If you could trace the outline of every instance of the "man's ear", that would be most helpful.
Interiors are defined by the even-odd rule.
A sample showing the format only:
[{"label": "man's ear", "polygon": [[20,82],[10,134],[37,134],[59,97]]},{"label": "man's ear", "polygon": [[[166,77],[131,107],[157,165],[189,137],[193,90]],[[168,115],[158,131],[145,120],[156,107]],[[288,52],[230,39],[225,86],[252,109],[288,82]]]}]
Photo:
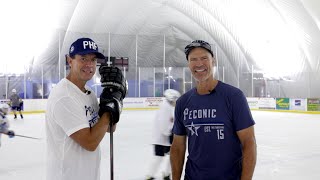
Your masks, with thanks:
[{"label": "man's ear", "polygon": [[212,65],[215,66],[216,66],[216,60],[213,56],[212,58]]},{"label": "man's ear", "polygon": [[72,59],[68,54],[67,57],[67,61],[69,66],[71,67],[72,65]]}]

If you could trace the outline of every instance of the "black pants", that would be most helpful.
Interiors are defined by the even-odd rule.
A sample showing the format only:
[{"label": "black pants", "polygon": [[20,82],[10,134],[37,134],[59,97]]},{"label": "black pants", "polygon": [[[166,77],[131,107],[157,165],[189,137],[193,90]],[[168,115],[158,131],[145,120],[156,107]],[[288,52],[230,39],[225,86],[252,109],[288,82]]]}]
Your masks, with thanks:
[{"label": "black pants", "polygon": [[169,153],[170,149],[170,146],[156,145],[154,145],[154,151],[156,156],[163,156],[168,153]]}]

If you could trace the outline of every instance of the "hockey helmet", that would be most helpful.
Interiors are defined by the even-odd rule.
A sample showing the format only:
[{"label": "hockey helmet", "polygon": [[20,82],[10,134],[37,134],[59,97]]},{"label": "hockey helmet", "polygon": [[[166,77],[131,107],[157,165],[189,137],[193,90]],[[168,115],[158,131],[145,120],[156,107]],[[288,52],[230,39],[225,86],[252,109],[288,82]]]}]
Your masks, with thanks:
[{"label": "hockey helmet", "polygon": [[164,91],[164,95],[167,100],[169,101],[173,101],[177,100],[180,96],[180,93],[177,91],[173,89],[168,89]]},{"label": "hockey helmet", "polygon": [[9,106],[7,103],[1,102],[0,105],[0,111],[6,113],[7,113],[10,107]]},{"label": "hockey helmet", "polygon": [[16,89],[12,89],[12,93],[16,93],[17,92]]}]

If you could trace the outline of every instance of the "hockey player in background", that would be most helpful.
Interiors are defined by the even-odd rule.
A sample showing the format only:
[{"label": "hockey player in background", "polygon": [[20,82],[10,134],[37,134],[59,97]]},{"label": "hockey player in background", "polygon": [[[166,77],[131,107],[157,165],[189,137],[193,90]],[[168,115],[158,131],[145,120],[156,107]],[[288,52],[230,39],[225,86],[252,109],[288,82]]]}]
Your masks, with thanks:
[{"label": "hockey player in background", "polygon": [[17,93],[16,89],[12,89],[12,95],[10,97],[10,102],[12,110],[14,114],[14,119],[18,118],[17,117],[16,111],[18,111],[20,115],[21,119],[23,119],[23,116],[21,110],[22,100]]},{"label": "hockey player in background", "polygon": [[147,180],[151,180],[155,179],[155,175],[159,169],[162,162],[164,163],[164,169],[162,170],[163,178],[165,180],[170,180],[171,168],[170,164],[169,155],[170,148],[172,141],[172,131],[174,115],[174,111],[176,100],[180,97],[180,93],[178,91],[171,89],[167,89],[164,93],[165,99],[157,112],[154,120],[153,133],[154,156],[152,158],[149,168],[147,176]]},{"label": "hockey player in background", "polygon": [[6,116],[8,113],[9,109],[9,105],[5,103],[0,103],[0,147],[1,145],[1,135],[4,134],[8,135],[11,138],[15,136],[15,135],[14,131],[8,129],[9,127],[9,122]]}]

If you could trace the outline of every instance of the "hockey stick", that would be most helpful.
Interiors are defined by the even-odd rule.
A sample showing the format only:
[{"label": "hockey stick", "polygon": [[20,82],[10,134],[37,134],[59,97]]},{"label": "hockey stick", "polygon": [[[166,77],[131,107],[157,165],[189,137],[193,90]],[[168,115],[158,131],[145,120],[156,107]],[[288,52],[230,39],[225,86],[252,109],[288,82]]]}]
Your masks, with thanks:
[{"label": "hockey stick", "polygon": [[[113,124],[111,120],[110,122],[110,180],[114,180],[114,169],[113,165],[114,167],[113,154],[113,131],[112,127],[113,129]],[[110,55],[108,58],[108,66],[109,68],[111,64],[110,63]]]},{"label": "hockey stick", "polygon": [[[113,131],[112,127],[113,129],[113,124],[110,118],[110,127],[109,125],[110,131],[110,180],[114,180],[114,173],[113,169],[114,171],[113,154]],[[111,65],[110,57],[109,55],[108,60],[109,61],[105,62],[109,68]]]},{"label": "hockey stick", "polygon": [[110,120],[110,180],[113,180],[114,179],[114,175],[113,168],[114,170],[113,163],[113,132],[112,127],[113,129],[113,124]]},{"label": "hockey stick", "polygon": [[[114,178],[114,166],[113,161],[114,163],[113,146],[113,129],[115,126],[112,121],[113,121],[112,116],[111,117],[109,126],[110,130],[110,180],[113,180]],[[102,87],[106,87],[107,84],[105,83],[110,82],[110,85],[112,85],[110,90],[110,92],[114,92],[113,91],[118,88],[122,88],[124,86],[123,88],[126,88],[128,87],[126,86],[122,84],[121,86],[120,84],[124,82],[116,82],[120,80],[114,80],[114,82],[110,81],[112,79],[106,81],[106,80],[104,77],[102,81],[102,79],[100,79],[101,85]],[[100,64],[99,73],[110,73],[108,72],[100,69],[101,68],[105,69],[104,68],[107,64],[107,67],[111,67],[111,63],[113,66],[113,62],[110,61],[110,56],[108,56],[108,60],[105,59],[99,62]],[[122,91],[128,92],[124,90],[126,89],[120,90],[120,92],[123,93]],[[118,76],[119,71],[117,69],[116,74]],[[125,95],[124,95],[120,101],[124,98]],[[122,71],[120,76],[124,76],[122,74]],[[121,81],[123,81],[123,77],[121,79]],[[118,102],[113,102],[116,103],[120,103]],[[122,108],[122,103],[121,106],[120,108]],[[113,76],[115,75],[111,75],[111,77]],[[121,71],[120,69],[118,68],[120,71]],[[113,86],[114,86],[113,88],[112,87]],[[116,91],[118,91],[117,89]],[[126,82],[127,84],[127,81]]]},{"label": "hockey stick", "polygon": [[41,140],[41,138],[39,138],[28,136],[21,135],[15,134],[15,136],[26,138],[38,140]]},{"label": "hockey stick", "polygon": [[[32,139],[41,140],[41,138],[39,138],[28,136],[16,134],[14,136],[26,138]],[[3,132],[1,133],[9,136],[8,133],[5,133]]]}]

